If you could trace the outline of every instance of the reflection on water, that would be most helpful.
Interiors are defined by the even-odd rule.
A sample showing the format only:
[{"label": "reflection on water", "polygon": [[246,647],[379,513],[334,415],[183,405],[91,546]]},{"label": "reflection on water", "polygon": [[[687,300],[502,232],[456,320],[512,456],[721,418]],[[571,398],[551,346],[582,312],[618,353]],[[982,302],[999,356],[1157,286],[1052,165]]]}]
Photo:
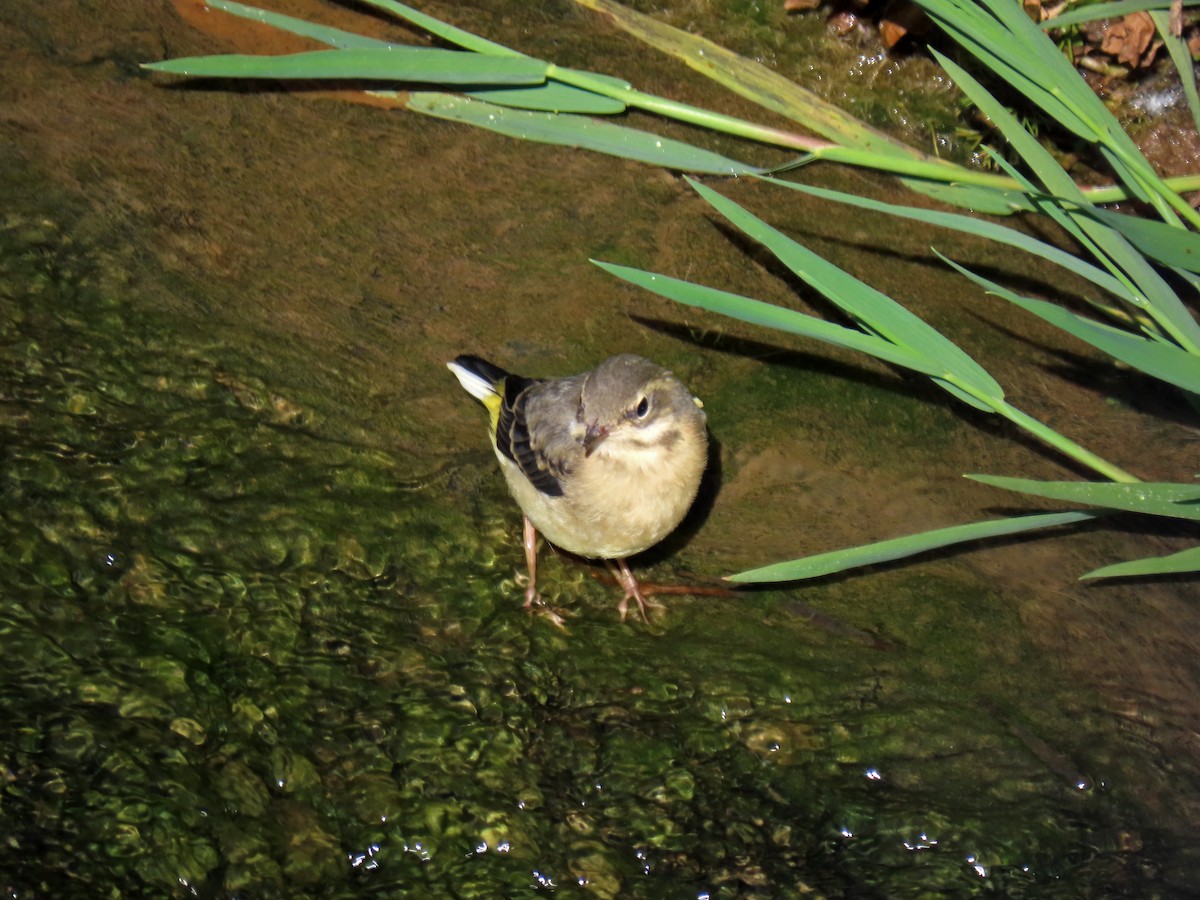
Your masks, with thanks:
[{"label": "reflection on water", "polygon": [[440,460],[407,462],[335,437],[338,410],[272,393],[271,355],[234,348],[89,286],[88,259],[68,252],[51,224],[12,220],[3,233],[2,335],[4,464],[0,628],[2,886],[7,896],[508,896],[560,890],[607,897],[870,896],[1145,896],[1180,885],[1186,869],[1169,823],[1150,823],[1130,790],[1131,772],[1160,766],[1149,742],[1131,742],[1082,695],[1071,709],[1046,688],[1059,674],[1026,643],[1014,613],[975,586],[898,574],[888,602],[907,612],[880,643],[808,621],[777,594],[733,602],[678,598],[654,629],[619,624],[608,591],[562,561],[548,563],[562,603],[576,610],[568,635],[520,612],[518,522],[485,453],[439,474]]}]

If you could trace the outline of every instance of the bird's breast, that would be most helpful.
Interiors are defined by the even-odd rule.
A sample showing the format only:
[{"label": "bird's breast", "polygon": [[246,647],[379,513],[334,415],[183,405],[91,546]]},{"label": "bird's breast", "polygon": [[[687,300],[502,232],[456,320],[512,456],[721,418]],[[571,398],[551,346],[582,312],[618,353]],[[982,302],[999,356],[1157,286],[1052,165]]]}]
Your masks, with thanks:
[{"label": "bird's breast", "polygon": [[707,444],[702,429],[698,435],[681,432],[642,447],[603,442],[591,456],[579,458],[563,483],[564,495],[552,498],[538,491],[508,460],[500,459],[511,491],[526,515],[547,539],[564,550],[591,558],[617,559],[634,555],[658,543],[680,523],[695,497],[706,464]]}]

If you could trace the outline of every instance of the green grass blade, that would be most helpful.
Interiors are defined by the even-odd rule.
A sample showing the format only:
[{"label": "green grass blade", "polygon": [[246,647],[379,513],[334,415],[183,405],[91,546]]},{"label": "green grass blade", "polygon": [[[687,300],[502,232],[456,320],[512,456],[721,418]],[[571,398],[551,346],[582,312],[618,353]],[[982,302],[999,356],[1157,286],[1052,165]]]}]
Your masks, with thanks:
[{"label": "green grass blade", "polygon": [[592,259],[593,263],[616,277],[680,303],[725,315],[745,322],[811,338],[867,354],[889,363],[932,376],[943,372],[937,362],[923,355],[880,338],[765,302],[662,275]]},{"label": "green grass blade", "polygon": [[996,487],[1049,499],[1104,507],[1109,509],[1192,520],[1200,520],[1200,485],[1177,483],[1148,483],[1121,484],[1106,482],[1055,482],[1000,476],[970,474],[967,478]]},{"label": "green grass blade", "polygon": [[204,0],[207,6],[238,17],[258,22],[289,33],[319,41],[339,49],[383,49],[398,45],[331,27],[320,25],[289,16],[226,0]]},{"label": "green grass blade", "polygon": [[577,147],[680,171],[719,175],[740,175],[755,174],[761,170],[712,152],[650,133],[582,116],[542,113],[507,108],[460,96],[433,92],[418,92],[410,95],[408,105],[411,110],[440,118],[469,124],[519,139],[570,147]]},{"label": "green grass blade", "polygon": [[1160,10],[1149,13],[1160,38],[1163,42],[1169,57],[1179,76],[1183,91],[1193,118],[1194,127],[1200,133],[1200,92],[1198,92],[1192,57],[1184,37],[1172,34],[1169,24],[1169,16]]},{"label": "green grass blade", "polygon": [[[1052,196],[1070,201],[1072,225],[1092,247],[1101,260],[1112,265],[1115,274],[1123,273],[1136,293],[1142,298],[1136,305],[1152,316],[1165,332],[1184,347],[1192,351],[1200,348],[1200,326],[1183,305],[1170,287],[1146,259],[1117,231],[1082,212],[1089,204],[1082,192],[1052,156],[971,76],[944,56],[930,49],[967,96],[988,116],[1035,172]],[[1037,200],[1040,209],[1057,216],[1062,215],[1044,200]]]},{"label": "green grass blade", "polygon": [[[1172,0],[1113,0],[1113,2],[1105,2],[1082,6],[1067,11],[1037,24],[1044,30],[1050,30],[1107,18],[1115,18],[1141,11],[1168,10],[1172,4]],[[1183,6],[1193,6],[1200,5],[1200,0],[1185,0]]]},{"label": "green grass blade", "polygon": [[903,177],[900,182],[908,188],[947,205],[955,206],[981,214],[1005,216],[1022,211],[1031,211],[1032,207],[1024,195],[1012,188],[996,187],[983,185],[945,184]]},{"label": "green grass blade", "polygon": [[1019,295],[997,283],[975,273],[943,256],[947,263],[990,293],[1009,301],[1098,349],[1112,357],[1149,375],[1193,393],[1200,392],[1200,358],[1185,351],[1171,343],[1139,336],[1078,315],[1055,304]]},{"label": "green grass blade", "polygon": [[[1020,249],[1067,269],[1108,291],[1132,302],[1133,296],[1124,284],[1100,268],[1058,248],[1012,228],[961,214],[892,204],[846,193],[768,177],[764,180],[824,199],[950,229],[960,233],[970,234]],[[1180,233],[1178,229],[1169,229],[1174,233]]]},{"label": "green grass blade", "polygon": [[465,30],[439,20],[394,0],[359,0],[366,5],[372,6],[410,23],[439,38],[460,47],[480,54],[492,56],[510,56],[521,57],[525,55],[503,45],[485,39]]},{"label": "green grass blade", "polygon": [[[1039,106],[1059,124],[1072,130],[1082,139],[1098,144],[1110,158],[1121,161],[1116,171],[1132,191],[1147,190],[1156,207],[1172,218],[1176,212],[1195,227],[1200,227],[1200,215],[1165,184],[1109,110],[1058,49],[1013,0],[978,0],[962,3],[952,0],[915,0],[925,11],[981,61]],[[1051,193],[1068,196],[1060,190],[1051,187]]]},{"label": "green grass blade", "polygon": [[547,64],[529,57],[498,57],[443,49],[394,46],[384,49],[322,50],[275,56],[262,56],[235,54],[173,59],[142,66],[150,70],[197,77],[287,79],[291,80],[356,79],[462,85],[530,85],[545,82]]},{"label": "green grass blade", "polygon": [[[956,5],[940,0],[915,0],[932,19],[958,43],[982,63],[1044,110],[1054,121],[1084,140],[1094,139],[1094,129],[1076,113],[1074,105],[1065,103],[1060,93],[1061,86],[1054,81],[1041,79],[1053,65],[1045,55],[1038,52],[1042,44],[1050,45],[1044,34],[1036,31],[1033,41],[1013,36],[1006,27],[998,23],[980,6],[966,11],[965,15],[949,11]],[[1070,80],[1079,78],[1072,69],[1066,86],[1073,87]],[[1052,55],[1059,55],[1050,44]],[[1060,71],[1054,76],[1062,80]]]},{"label": "green grass blade", "polygon": [[1102,514],[1084,511],[1032,515],[954,526],[852,548],[829,552],[749,570],[728,576],[727,580],[739,583],[773,583],[803,580],[836,573],[849,569],[900,559],[957,544],[1011,535],[1033,530],[1091,520]]},{"label": "green grass blade", "polygon": [[1085,214],[1107,225],[1120,233],[1143,254],[1168,266],[1178,267],[1196,273],[1200,273],[1200,234],[1169,225],[1163,222],[1129,215],[1089,206],[1082,210]]},{"label": "green grass blade", "polygon": [[972,393],[1002,399],[1004,395],[1001,387],[984,369],[962,350],[922,320],[886,295],[855,278],[765,223],[735,203],[707,187],[689,179],[694,189],[711,205],[748,236],[766,247],[798,276],[856,319],[891,342],[936,360],[944,368],[937,374],[953,380],[961,387],[969,387]]},{"label": "green grass blade", "polygon": [[[615,115],[626,111],[626,105],[618,100],[557,82],[513,88],[493,88],[464,92],[469,96],[499,105],[539,111],[599,115]],[[230,14],[262,23],[290,33],[320,41],[340,49],[384,49],[403,46],[348,32],[226,0],[205,0],[207,5]],[[486,49],[496,56],[495,48],[500,46],[471,35],[475,40],[465,40],[463,36],[469,34],[403,6],[413,17],[410,21],[447,39],[455,37],[458,45],[479,43],[481,52]],[[631,86],[623,80],[595,74],[596,79],[607,82],[615,89],[627,89]],[[513,52],[506,55],[522,56]]]},{"label": "green grass blade", "polygon": [[1040,177],[1051,194],[1082,203],[1086,202],[1077,185],[1048,152],[1016,119],[1013,115],[988,92],[978,80],[943,54],[931,48],[931,52],[960,89],[1001,132],[1013,148]]},{"label": "green grass blade", "polygon": [[1148,558],[1110,565],[1085,574],[1080,579],[1112,577],[1145,576],[1188,573],[1200,571],[1200,547],[1194,547],[1183,551],[1165,556]]},{"label": "green grass blade", "polygon": [[746,59],[707,39],[671,26],[610,0],[575,0],[581,5],[601,13],[616,25],[643,42],[682,61],[690,67],[752,102],[792,120],[828,139],[884,155],[897,155],[918,158],[926,156],[869,126],[762,64]]},{"label": "green grass blade", "polygon": [[615,115],[626,111],[626,105],[620,101],[554,81],[526,87],[486,89],[474,91],[465,91],[466,96],[501,106],[533,111],[590,115]]}]

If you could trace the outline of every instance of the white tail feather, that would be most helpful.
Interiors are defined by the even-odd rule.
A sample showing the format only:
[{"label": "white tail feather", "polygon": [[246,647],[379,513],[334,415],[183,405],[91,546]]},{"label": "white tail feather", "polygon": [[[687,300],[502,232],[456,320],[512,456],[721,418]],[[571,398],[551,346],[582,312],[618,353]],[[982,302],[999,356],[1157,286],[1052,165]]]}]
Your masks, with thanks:
[{"label": "white tail feather", "polygon": [[490,397],[497,396],[498,392],[493,384],[478,374],[469,370],[455,362],[448,362],[447,366],[455,375],[464,389],[474,397],[482,402]]}]

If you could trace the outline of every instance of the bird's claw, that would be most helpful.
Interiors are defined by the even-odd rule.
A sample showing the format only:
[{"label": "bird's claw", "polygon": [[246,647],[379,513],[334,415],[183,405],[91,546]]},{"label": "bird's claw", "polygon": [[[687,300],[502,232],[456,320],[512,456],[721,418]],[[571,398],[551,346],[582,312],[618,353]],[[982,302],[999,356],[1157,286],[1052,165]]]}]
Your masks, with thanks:
[{"label": "bird's claw", "polygon": [[515,577],[516,585],[524,587],[525,600],[522,607],[532,615],[543,616],[555,626],[566,631],[565,618],[565,610],[549,605],[541,596],[536,589],[536,585],[524,574],[518,573]]},{"label": "bird's claw", "polygon": [[648,624],[649,620],[647,613],[647,608],[660,609],[666,609],[665,605],[646,597],[639,591],[627,593],[618,604],[618,610],[622,623],[626,620],[629,610],[630,600],[635,601],[638,614],[643,622]]}]

